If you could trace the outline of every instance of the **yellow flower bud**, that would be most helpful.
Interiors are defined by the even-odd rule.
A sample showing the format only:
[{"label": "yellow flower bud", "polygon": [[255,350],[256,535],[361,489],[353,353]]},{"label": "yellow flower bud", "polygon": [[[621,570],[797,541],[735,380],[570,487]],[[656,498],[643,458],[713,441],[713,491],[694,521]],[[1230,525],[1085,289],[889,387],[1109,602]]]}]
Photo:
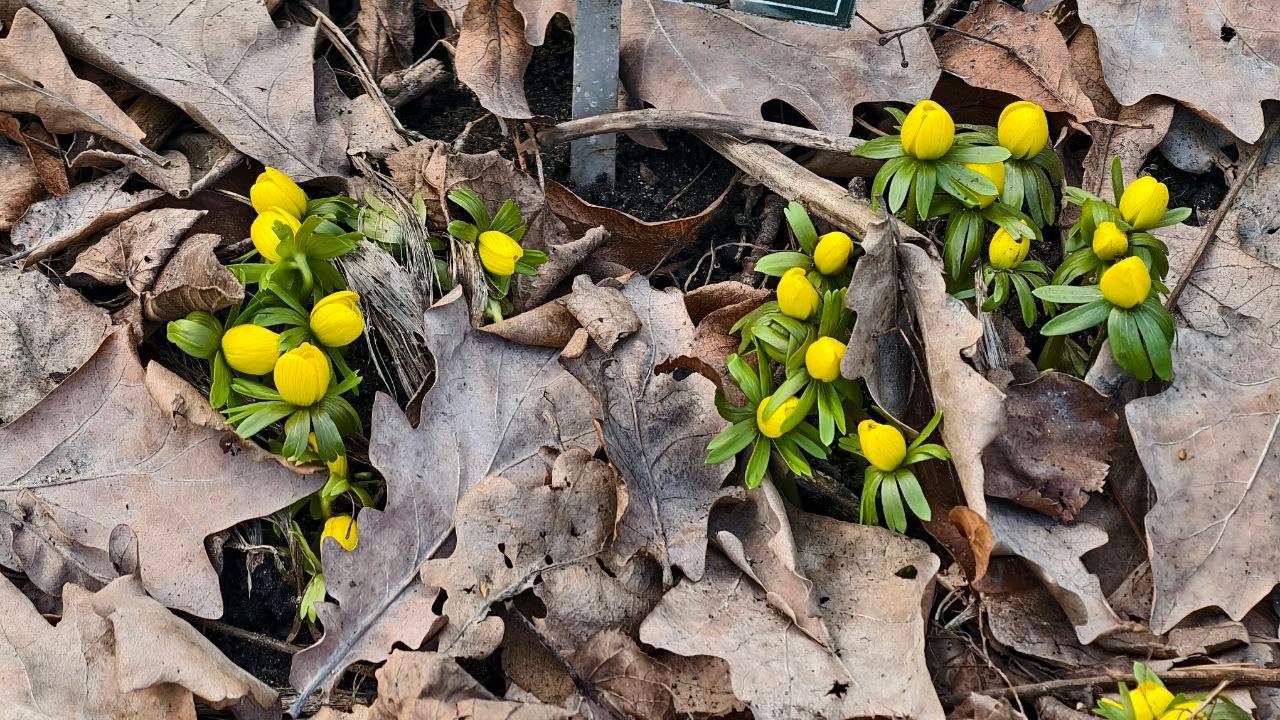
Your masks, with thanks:
[{"label": "yellow flower bud", "polygon": [[330,538],[336,541],[345,551],[351,551],[356,548],[358,541],[358,528],[355,520],[348,515],[335,515],[326,520],[322,534],[321,541],[322,545],[325,538]]},{"label": "yellow flower bud", "polygon": [[282,223],[295,233],[300,229],[301,223],[294,217],[284,210],[278,207],[271,207],[257,216],[251,225],[250,234],[254,246],[267,261],[274,263],[281,259],[277,251],[280,240],[274,229],[277,222]]},{"label": "yellow flower bud", "polygon": [[1153,720],[1160,717],[1165,712],[1173,698],[1173,693],[1153,682],[1143,682],[1130,691],[1130,697],[1135,713],[1135,720]]},{"label": "yellow flower bud", "polygon": [[807,349],[805,355],[806,369],[811,377],[824,382],[831,382],[839,377],[841,361],[846,350],[846,344],[834,338],[824,336],[816,339]]},{"label": "yellow flower bud", "polygon": [[1170,707],[1163,713],[1159,716],[1159,720],[1194,720],[1208,720],[1209,715],[1203,711],[1197,713],[1196,711],[1200,706],[1200,701],[1191,700],[1179,703]]},{"label": "yellow flower bud", "polygon": [[771,415],[765,417],[764,412],[773,396],[767,396],[758,404],[756,416],[758,428],[763,435],[770,438],[777,438],[783,435],[783,426],[798,410],[800,403],[799,398],[793,396],[784,401]]},{"label": "yellow flower bud", "polygon": [[331,377],[329,361],[322,351],[309,343],[304,342],[298,347],[284,354],[276,363],[273,376],[277,390],[285,402],[300,407],[308,407],[324,397],[328,389]]},{"label": "yellow flower bud", "polygon": [[478,248],[482,264],[487,271],[499,276],[508,276],[514,273],[516,263],[524,254],[523,248],[513,239],[504,233],[493,231],[487,231],[479,235],[478,242]]},{"label": "yellow flower bud", "polygon": [[1110,260],[1124,254],[1128,248],[1128,236],[1112,222],[1108,221],[1098,225],[1093,235],[1092,246],[1093,253],[1101,260]]},{"label": "yellow flower bud", "polygon": [[1136,230],[1146,230],[1156,227],[1168,209],[1169,193],[1167,186],[1150,176],[1143,176],[1130,183],[1124,190],[1120,199],[1119,207],[1122,218]]},{"label": "yellow flower bud", "polygon": [[979,208],[986,208],[994,202],[1003,188],[1005,177],[1005,167],[1003,161],[993,163],[964,163],[964,167],[977,173],[991,181],[996,189],[996,194],[990,195],[979,195]]},{"label": "yellow flower bud", "polygon": [[222,335],[221,346],[224,358],[230,367],[239,372],[251,375],[262,375],[272,371],[279,356],[279,335],[267,328],[251,324],[245,324],[230,328]]},{"label": "yellow flower bud", "polygon": [[844,270],[847,266],[849,258],[853,248],[853,242],[849,235],[839,230],[824,234],[819,238],[813,254],[814,262],[819,272],[825,275],[834,275]]},{"label": "yellow flower bud", "polygon": [[306,212],[308,200],[306,193],[288,176],[273,168],[268,167],[257,178],[250,190],[251,203],[255,211],[261,214],[266,212],[272,208],[277,207],[299,221]]},{"label": "yellow flower bud", "polygon": [[858,423],[858,434],[862,452],[871,465],[884,472],[894,471],[900,466],[906,455],[906,443],[903,435],[895,426],[882,424],[869,419]]},{"label": "yellow flower bud", "polygon": [[821,301],[817,292],[809,280],[805,269],[797,267],[786,271],[780,280],[777,290],[779,308],[783,314],[801,320],[806,320],[819,308]]},{"label": "yellow flower bud", "polygon": [[1020,265],[1028,255],[1030,247],[1030,238],[1016,238],[1000,227],[994,234],[989,245],[988,257],[991,266],[999,270],[1010,270]]},{"label": "yellow flower bud", "polygon": [[906,154],[918,159],[927,160],[940,158],[948,152],[954,142],[955,126],[950,114],[937,103],[931,100],[925,100],[916,104],[906,117],[901,128],[901,141]]},{"label": "yellow flower bud", "polygon": [[351,291],[339,291],[326,296],[316,303],[310,314],[310,328],[315,337],[323,344],[330,347],[342,347],[348,345],[360,336],[364,329],[364,319],[358,304],[359,295]]},{"label": "yellow flower bud", "polygon": [[1152,284],[1149,270],[1141,259],[1135,256],[1118,262],[1103,273],[1100,282],[1100,289],[1104,298],[1112,304],[1122,308],[1133,308],[1146,300],[1150,292]]},{"label": "yellow flower bud", "polygon": [[1026,101],[1017,101],[1005,107],[999,118],[997,132],[999,144],[1010,151],[1012,159],[1029,159],[1039,153],[1048,143],[1049,133],[1047,117],[1043,108],[1034,102]]}]

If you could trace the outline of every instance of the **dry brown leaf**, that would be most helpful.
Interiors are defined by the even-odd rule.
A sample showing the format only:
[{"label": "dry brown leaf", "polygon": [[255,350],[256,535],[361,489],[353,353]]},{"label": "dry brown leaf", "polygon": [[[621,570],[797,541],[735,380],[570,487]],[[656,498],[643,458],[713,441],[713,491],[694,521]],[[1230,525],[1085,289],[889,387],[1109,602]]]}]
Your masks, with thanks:
[{"label": "dry brown leaf", "polygon": [[673,358],[668,364],[708,376],[734,405],[745,403],[745,397],[735,383],[724,381],[730,377],[727,368],[727,356],[737,352],[740,339],[729,332],[742,317],[758,307],[770,297],[771,291],[735,281],[725,281],[696,288],[685,295],[685,304],[692,321],[696,324],[692,355]]},{"label": "dry brown leaf", "polygon": [[703,463],[707,443],[726,425],[714,408],[715,384],[696,374],[680,380],[669,374],[655,374],[655,368],[669,358],[691,353],[695,333],[679,291],[654,290],[643,276],[633,276],[622,290],[641,322],[640,331],[618,343],[611,354],[594,347],[578,358],[563,363],[596,398],[600,406],[602,434],[609,458],[622,474],[628,495],[626,508],[619,520],[618,537],[612,551],[621,561],[640,551],[650,553],[662,566],[665,585],[673,584],[673,567],[679,567],[688,578],[700,579],[706,550],[708,513],[734,463],[713,466]]},{"label": "dry brown leaf", "polygon": [[94,354],[109,330],[110,320],[106,313],[66,287],[53,284],[37,271],[23,272],[9,266],[0,268],[0,296],[5,299],[4,307],[0,309],[0,376],[5,380],[0,385],[0,427],[32,408],[48,393]]},{"label": "dry brown leaf", "polygon": [[143,190],[132,192],[121,190],[131,175],[129,170],[123,169],[116,172],[76,186],[69,194],[34,203],[12,229],[11,238],[12,244],[25,249],[15,256],[23,268],[29,267],[150,206],[165,195],[161,190]]},{"label": "dry brown leaf", "polygon": [[[47,503],[59,528],[87,547],[108,551],[113,529],[124,523],[136,534],[147,592],[165,604],[204,617],[220,617],[222,605],[217,576],[204,549],[205,537],[244,520],[268,515],[317,490],[324,476],[302,473],[256,446],[239,440],[193,388],[154,362],[144,371],[127,330],[114,331],[94,356],[33,409],[0,430],[0,446],[8,449],[8,461],[0,474],[0,507],[10,505],[25,490]],[[61,588],[41,588],[55,595]]]},{"label": "dry brown leaf", "polygon": [[367,0],[360,5],[356,21],[355,45],[376,79],[389,73],[410,66],[414,59],[415,19],[414,14],[415,4],[401,0]]},{"label": "dry brown leaf", "polygon": [[565,306],[574,317],[579,325],[587,331],[597,346],[606,353],[611,353],[618,342],[641,329],[641,323],[634,310],[622,292],[622,284],[614,279],[603,280],[597,286],[588,275],[580,275],[574,279],[573,293],[564,299]]},{"label": "dry brown leaf", "polygon": [[160,0],[141,12],[128,0],[29,0],[28,5],[49,21],[72,53],[100,68],[170,102],[249,157],[281,170],[299,182],[322,176],[347,174],[345,134],[337,123],[320,123],[317,118],[312,58],[316,43],[316,28],[300,22],[277,28],[263,4],[255,0],[230,0],[212,5],[191,6],[186,0]]},{"label": "dry brown leaf", "polygon": [[975,693],[970,693],[960,704],[956,706],[948,716],[948,720],[1025,720],[1025,715],[1015,710],[1006,701],[988,696]]},{"label": "dry brown leaf", "polygon": [[219,246],[221,238],[215,234],[201,233],[187,238],[168,261],[152,286],[141,294],[142,308],[145,319],[156,321],[167,321],[179,319],[196,310],[216,312],[244,300],[244,287],[229,270],[220,263],[215,255],[215,249]]},{"label": "dry brown leaf", "polygon": [[1150,95],[1163,95],[1177,100],[1248,142],[1256,141],[1263,131],[1262,100],[1280,98],[1280,52],[1272,7],[1247,0],[1227,0],[1211,3],[1164,0],[1144,4],[1135,0],[1079,0],[1079,19],[1096,30],[1102,63],[1108,85],[1121,105],[1131,106]]},{"label": "dry brown leaf", "polygon": [[53,152],[48,148],[57,146],[57,140],[37,121],[30,121],[24,125],[7,113],[0,113],[0,133],[14,144],[24,147],[42,184],[49,194],[56,196],[65,195],[70,189],[69,184],[61,155]]},{"label": "dry brown leaf", "polygon": [[69,274],[74,279],[84,280],[110,286],[124,285],[136,295],[151,288],[186,233],[196,221],[205,215],[205,211],[176,208],[164,208],[140,213],[122,222],[77,256]]},{"label": "dry brown leaf", "polygon": [[[852,128],[852,110],[858,103],[889,101],[915,102],[928,96],[939,76],[938,63],[926,33],[921,29],[881,46],[877,28],[903,28],[923,21],[921,4],[894,0],[863,0],[858,5],[859,16],[847,30],[772,19],[732,10],[664,0],[625,0],[622,5],[621,80],[636,100],[664,110],[709,111],[759,119],[762,105],[774,98],[797,108],[818,130],[846,136]],[[528,43],[541,46],[548,23],[556,12],[575,17],[573,0],[515,0],[515,6],[524,16]]]},{"label": "dry brown leaf", "polygon": [[92,717],[126,717],[141,720],[196,720],[194,696],[216,709],[232,709],[241,718],[265,718],[279,712],[276,692],[224,657],[208,639],[147,595],[138,576],[125,576],[94,593],[70,584],[63,596],[63,618],[53,627],[9,581],[0,579],[0,609],[6,620],[0,643],[0,714],[13,718]]},{"label": "dry brown leaf", "polygon": [[[1063,36],[1051,18],[1040,14],[1024,12],[997,0],[986,0],[955,24],[955,28],[970,35],[948,32],[935,45],[941,67],[973,87],[995,90],[1040,104],[1047,112],[1068,114],[1080,124],[1098,119],[1094,104],[1084,92],[1072,71],[1070,54]],[[972,36],[994,39],[1006,47],[976,39]]]},{"label": "dry brown leaf", "polygon": [[82,131],[98,133],[157,163],[160,159],[141,143],[145,133],[98,86],[74,75],[52,31],[40,16],[28,9],[22,8],[17,11],[6,37],[0,40],[0,110],[36,114],[50,132],[67,134]]},{"label": "dry brown leaf", "polygon": [[1187,328],[1178,331],[1172,386],[1158,395],[1132,401],[1125,409],[1135,443],[1158,499],[1146,517],[1155,587],[1151,624],[1155,632],[1165,632],[1190,613],[1208,606],[1221,607],[1232,619],[1239,620],[1280,581],[1275,497],[1280,470],[1280,440],[1276,439],[1280,420],[1280,383],[1274,375],[1280,360],[1275,347],[1260,337],[1258,323],[1235,317],[1225,338]]},{"label": "dry brown leaf", "polygon": [[92,591],[98,590],[117,577],[118,573],[108,551],[83,546],[59,527],[55,518],[56,508],[51,507],[29,490],[18,494],[15,502],[0,510],[0,564],[20,568],[36,588],[61,588],[69,582]]},{"label": "dry brown leaf", "polygon": [[671,687],[675,700],[675,708],[678,713],[710,718],[745,712],[747,707],[732,691],[729,666],[722,658],[702,655],[684,656],[664,651],[657,651],[653,656],[673,671],[674,679]]},{"label": "dry brown leaf", "polygon": [[374,401],[369,459],[387,479],[388,499],[385,512],[366,507],[359,516],[361,540],[355,551],[324,550],[323,559],[330,593],[339,604],[323,603],[318,611],[326,632],[323,640],[295,656],[290,680],[306,697],[314,688],[330,686],[355,660],[382,661],[397,641],[416,648],[442,621],[431,609],[436,594],[417,581],[418,569],[438,551],[450,534],[459,498],[486,476],[499,474],[511,482],[542,481],[548,469],[538,453],[542,446],[563,447],[594,440],[591,424],[592,399],[558,364],[556,351],[517,345],[473,328],[462,292],[457,288],[426,313],[423,323],[425,341],[435,360],[436,380],[422,400],[421,424],[415,429],[389,398],[380,394]]},{"label": "dry brown leaf", "polygon": [[[1272,266],[1280,267],[1280,143],[1274,143],[1256,171],[1245,178],[1241,188],[1225,217],[1219,231],[1219,235],[1248,253]],[[1256,147],[1248,152],[1257,152]]]},{"label": "dry brown leaf", "polygon": [[700,582],[684,581],[668,592],[641,628],[641,641],[683,655],[715,655],[728,661],[735,694],[746,702],[755,718],[898,716],[927,720],[943,718],[943,712],[932,687],[924,661],[925,623],[921,610],[922,596],[930,586],[939,561],[923,543],[877,527],[852,524],[799,512],[791,518],[802,569],[819,591],[824,613],[829,619],[835,654],[806,635],[768,604],[764,592],[717,552],[709,555],[705,575]]},{"label": "dry brown leaf", "polygon": [[482,107],[502,118],[525,119],[532,117],[524,92],[524,74],[532,55],[532,48],[525,38],[524,20],[511,0],[470,0],[463,11],[454,63],[457,78],[475,93]]},{"label": "dry brown leaf", "polygon": [[243,156],[219,137],[201,132],[192,132],[179,137],[174,143],[179,149],[164,151],[163,156],[170,164],[165,168],[134,155],[93,148],[80,153],[71,162],[72,168],[87,167],[110,168],[125,167],[176,198],[184,199],[208,187],[228,173],[233,167],[244,161]]},{"label": "dry brown leaf", "polygon": [[1223,148],[1231,147],[1235,142],[1234,136],[1200,117],[1183,106],[1176,105],[1167,133],[1159,146],[1160,153],[1173,165],[1183,171],[1194,173],[1206,173],[1219,164],[1227,165],[1231,160],[1222,152]]},{"label": "dry brown leaf", "polygon": [[546,608],[546,617],[532,619],[536,628],[546,641],[563,653],[571,653],[601,631],[612,628],[634,635],[643,620],[657,603],[662,593],[661,567],[648,555],[637,555],[620,568],[612,568],[603,562],[580,563],[560,568],[554,573],[545,574],[536,592]]},{"label": "dry brown leaf", "polygon": [[1080,379],[1052,371],[1041,376],[1031,383],[1005,387],[1007,429],[985,449],[982,455],[988,495],[1007,499],[1069,523],[1089,499],[1089,493],[1101,490],[1108,471],[1111,453],[1116,444],[1117,415],[1107,408],[1107,399]]},{"label": "dry brown leaf", "polygon": [[527,311],[501,321],[485,325],[482,330],[519,344],[540,347],[559,349],[564,348],[573,336],[581,327],[562,301],[553,301],[538,306]]},{"label": "dry brown leaf", "polygon": [[[1016,592],[984,595],[982,602],[991,639],[1001,646],[1069,670],[1094,669],[1107,664],[1111,654],[1093,645],[1082,644],[1077,638],[1073,627],[1054,598],[1042,584],[1036,583],[1032,587]],[[1127,662],[1122,660],[1115,668],[1123,670]]]},{"label": "dry brown leaf", "polygon": [[22,148],[9,145],[0,146],[0,232],[10,231],[15,223],[32,204],[44,198],[48,194],[28,154]]},{"label": "dry brown leaf", "polygon": [[451,658],[434,653],[398,651],[392,654],[386,665],[377,671],[378,697],[370,708],[369,720],[566,720],[575,716],[561,707],[499,700],[469,675]]},{"label": "dry brown leaf", "polygon": [[645,653],[629,635],[615,629],[603,631],[586,642],[571,658],[571,662],[581,677],[596,688],[611,705],[631,717],[641,720],[668,720],[675,716],[674,697],[670,688],[675,680],[675,672]]},{"label": "dry brown leaf", "polygon": [[[326,61],[317,61],[315,68],[316,116],[321,125],[336,124],[341,127],[347,140],[346,152],[351,155],[361,154],[374,158],[383,159],[408,146],[408,142],[399,134],[391,112],[382,101],[364,93],[353,99],[348,97],[338,84],[335,73]],[[410,7],[410,3],[397,3]]]}]

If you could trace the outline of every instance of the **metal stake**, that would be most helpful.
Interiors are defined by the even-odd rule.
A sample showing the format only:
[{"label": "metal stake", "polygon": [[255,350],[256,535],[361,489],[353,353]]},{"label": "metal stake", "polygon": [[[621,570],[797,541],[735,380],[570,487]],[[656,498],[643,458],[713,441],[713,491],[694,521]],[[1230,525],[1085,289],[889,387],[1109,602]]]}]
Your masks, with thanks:
[{"label": "metal stake", "polygon": [[[572,110],[574,120],[618,110],[618,77],[620,44],[621,0],[577,0],[576,7]],[[572,141],[570,155],[570,178],[581,189],[597,182],[603,175],[611,188],[616,182],[616,134],[606,134]]]}]

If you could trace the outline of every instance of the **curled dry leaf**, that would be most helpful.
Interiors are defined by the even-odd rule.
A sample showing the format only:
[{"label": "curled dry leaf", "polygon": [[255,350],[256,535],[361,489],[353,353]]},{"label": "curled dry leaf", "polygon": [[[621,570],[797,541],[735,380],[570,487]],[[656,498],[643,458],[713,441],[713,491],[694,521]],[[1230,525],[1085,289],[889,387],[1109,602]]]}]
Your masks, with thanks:
[{"label": "curled dry leaf", "polygon": [[728,661],[734,693],[748,704],[755,718],[896,716],[936,720],[944,716],[925,667],[922,600],[940,563],[924,544],[878,527],[852,524],[798,512],[791,517],[801,569],[813,581],[832,634],[833,650],[825,649],[768,604],[765,593],[718,553],[709,554],[705,575],[699,583],[685,580],[668,592],[641,628],[640,639],[645,643],[683,655],[712,655]]},{"label": "curled dry leaf", "polygon": [[453,528],[458,500],[487,475],[500,475],[511,482],[542,481],[548,469],[538,453],[542,446],[563,447],[592,440],[590,395],[557,363],[555,351],[518,345],[473,328],[461,289],[455,289],[424,315],[424,339],[435,360],[436,380],[421,402],[421,422],[415,429],[386,395],[375,398],[369,458],[387,480],[388,498],[385,512],[366,507],[359,516],[361,540],[355,551],[343,552],[331,544],[322,553],[330,593],[339,604],[325,603],[317,609],[325,629],[324,639],[295,656],[290,680],[304,699],[314,688],[330,686],[353,661],[383,661],[397,641],[416,648],[442,621],[431,609],[436,594],[417,581],[418,569],[442,547]]},{"label": "curled dry leaf", "polygon": [[532,117],[524,92],[524,74],[532,55],[532,48],[525,38],[524,20],[511,0],[491,0],[483,2],[467,2],[463,11],[454,63],[457,78],[475,93],[482,107],[502,118],[525,119]]},{"label": "curled dry leaf", "polygon": [[23,269],[45,259],[138,212],[153,204],[165,195],[159,190],[123,191],[123,187],[132,174],[128,169],[118,171],[78,185],[65,195],[34,203],[12,229],[11,241],[16,246],[24,249],[15,256]]},{"label": "curled dry leaf", "polygon": [[157,163],[163,161],[141,143],[145,133],[111,99],[100,87],[74,75],[52,31],[41,17],[27,8],[20,8],[15,15],[7,36],[0,40],[0,110],[36,114],[50,132],[64,134],[86,131],[104,136]]},{"label": "curled dry leaf", "polygon": [[1108,85],[1121,105],[1130,106],[1150,95],[1167,95],[1209,118],[1247,142],[1256,141],[1263,131],[1262,100],[1280,98],[1280,57],[1271,8],[1245,0],[1225,0],[1213,3],[1193,3],[1180,0],[1160,0],[1144,7],[1132,0],[1079,0],[1079,18],[1097,32],[1102,65]]},{"label": "curled dry leaf", "polygon": [[[867,21],[855,20],[849,28],[833,28],[783,21],[717,7],[656,0],[626,0],[622,3],[621,80],[637,101],[665,110],[709,111],[759,119],[763,103],[776,98],[799,110],[817,129],[844,136],[852,129],[852,110],[858,103],[885,101],[915,102],[928,96],[939,76],[937,60],[924,30],[906,34],[898,41],[880,45],[876,28],[902,28],[922,22],[921,4],[884,0],[862,0],[857,11]],[[524,30],[530,44],[541,45],[553,14],[575,15],[573,0],[513,0],[525,19]]]},{"label": "curled dry leaf", "polygon": [[622,284],[614,279],[605,279],[597,286],[588,275],[580,275],[574,279],[573,293],[565,298],[564,303],[579,325],[587,331],[597,346],[606,353],[612,352],[617,342],[641,329],[641,323],[634,310],[621,290]]},{"label": "curled dry leaf", "polygon": [[73,280],[84,280],[110,286],[123,285],[136,294],[151,288],[186,233],[205,214],[203,210],[164,208],[140,213],[122,222],[77,256],[69,274]]},{"label": "curled dry leaf", "polygon": [[224,657],[209,640],[147,595],[138,576],[122,576],[94,594],[76,585],[68,585],[63,596],[63,617],[52,626],[10,582],[0,578],[0,611],[6,619],[4,632],[0,634],[0,679],[0,703],[7,717],[27,718],[62,717],[128,717],[143,720],[196,719],[193,696],[216,709],[231,709],[241,718],[265,718],[279,712],[276,692]]},{"label": "curled dry leaf", "polygon": [[1259,323],[1235,317],[1230,334],[1222,337],[1190,329],[1179,329],[1173,385],[1158,395],[1133,401],[1125,408],[1134,441],[1158,499],[1146,518],[1155,588],[1151,625],[1156,632],[1165,632],[1190,613],[1209,606],[1221,607],[1232,619],[1239,620],[1280,581],[1275,501],[1280,477],[1280,382],[1274,375],[1280,359],[1275,346],[1259,337]]},{"label": "curled dry leaf", "polygon": [[[1068,113],[1077,122],[1083,123],[1098,119],[1094,105],[1082,89],[1071,67],[1071,58],[1064,38],[1052,19],[1043,15],[1023,11],[996,0],[985,0],[978,7],[955,24],[955,29],[969,34],[950,32],[939,39],[935,46],[941,67],[973,87],[995,90],[1040,104],[1048,112]],[[998,38],[1002,47],[976,38]]]},{"label": "curled dry leaf", "polygon": [[347,167],[345,134],[336,123],[321,124],[317,119],[312,57],[316,43],[316,28],[300,22],[278,29],[263,4],[254,0],[231,0],[213,5],[191,5],[185,0],[160,0],[139,13],[129,0],[31,0],[27,4],[52,25],[73,54],[177,106],[204,127],[228,141],[240,151],[303,182],[321,176],[345,174]]},{"label": "curled dry leaf", "polygon": [[71,162],[71,167],[125,167],[176,198],[185,199],[215,183],[245,159],[232,146],[216,136],[201,132],[192,132],[179,137],[174,143],[178,149],[165,151],[163,155],[169,166],[160,166],[134,155],[93,148],[80,153]]},{"label": "curled dry leaf", "polygon": [[380,159],[385,158],[406,147],[408,143],[399,134],[390,110],[381,101],[367,94],[363,94],[353,99],[348,97],[340,87],[334,72],[327,62],[322,60],[315,64],[316,117],[324,127],[334,122],[341,128],[347,140],[346,152],[352,155],[361,154]]},{"label": "curled dry leaf", "polygon": [[[35,407],[0,431],[0,446],[8,448],[9,458],[0,475],[0,508],[10,508],[24,492],[32,493],[52,510],[52,520],[79,544],[102,551],[109,550],[112,531],[123,523],[136,535],[146,590],[166,605],[204,617],[218,617],[223,611],[218,579],[204,548],[205,537],[243,520],[265,516],[317,490],[324,477],[302,473],[254,445],[239,440],[193,388],[154,362],[144,371],[127,330],[121,328],[111,334],[90,360]],[[62,588],[41,588],[54,595]]]},{"label": "curled dry leaf", "polygon": [[168,261],[151,287],[141,294],[142,309],[145,319],[156,321],[167,321],[179,319],[196,310],[216,312],[244,300],[244,287],[229,270],[220,263],[214,253],[222,239],[215,234],[201,233],[187,238]]},{"label": "curled dry leaf", "polygon": [[98,590],[117,577],[118,573],[107,551],[84,546],[63,531],[56,521],[56,509],[29,491],[21,491],[11,505],[0,510],[0,564],[18,566],[36,588],[57,588],[59,593],[68,582],[92,591]]},{"label": "curled dry leaf", "polygon": [[47,193],[29,156],[22,148],[10,145],[0,146],[0,232],[10,231],[14,224],[32,204],[44,198]]},{"label": "curled dry leaf", "polygon": [[566,720],[575,716],[563,708],[546,705],[500,700],[483,687],[451,658],[436,653],[399,651],[391,655],[386,665],[377,671],[378,697],[369,709],[368,720],[404,720],[408,719],[465,720]]},{"label": "curled dry leaf", "polygon": [[65,195],[70,189],[63,160],[60,154],[50,151],[49,147],[57,147],[56,139],[37,121],[31,121],[23,124],[10,114],[0,112],[0,133],[15,145],[23,147],[31,160],[36,174],[44,188],[53,196]]},{"label": "curled dry leaf", "polygon": [[700,373],[712,380],[732,404],[739,405],[745,403],[745,397],[735,383],[725,381],[729,376],[726,357],[738,351],[739,339],[730,332],[734,324],[768,299],[772,291],[735,281],[725,281],[696,288],[685,295],[685,304],[691,320],[696,324],[692,355],[673,357],[659,368],[664,372],[677,368]]},{"label": "curled dry leaf", "polygon": [[36,405],[42,398],[93,355],[110,329],[110,320],[106,313],[64,286],[55,285],[37,271],[23,272],[9,266],[0,268],[0,295],[6,299],[5,307],[0,310],[0,377],[6,378],[0,385],[0,426],[13,420]]},{"label": "curled dry leaf", "polygon": [[625,481],[628,501],[620,519],[614,555],[622,561],[643,550],[657,559],[663,568],[664,584],[671,585],[675,566],[695,580],[701,577],[706,548],[708,515],[733,464],[707,465],[703,462],[706,445],[726,424],[714,409],[715,384],[698,374],[679,380],[670,374],[654,372],[668,358],[691,353],[695,333],[679,291],[653,289],[644,276],[633,276],[622,291],[642,323],[639,332],[617,343],[612,354],[593,347],[580,358],[563,360],[566,367],[598,399],[605,450]]}]

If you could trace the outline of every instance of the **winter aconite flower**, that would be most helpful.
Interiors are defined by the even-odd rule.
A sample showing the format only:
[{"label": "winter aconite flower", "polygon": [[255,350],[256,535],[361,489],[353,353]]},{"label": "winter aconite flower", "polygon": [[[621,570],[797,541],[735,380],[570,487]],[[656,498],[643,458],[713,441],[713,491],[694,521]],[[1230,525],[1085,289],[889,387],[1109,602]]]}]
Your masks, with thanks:
[{"label": "winter aconite flower", "polygon": [[1005,178],[1005,166],[1003,162],[996,162],[992,163],[963,163],[965,167],[990,180],[995,187],[997,193],[988,195],[984,194],[979,195],[978,208],[987,208],[994,202],[1003,189]]},{"label": "winter aconite flower", "polygon": [[[1135,688],[1129,691],[1129,698],[1132,703],[1134,712],[1134,720],[1161,720],[1174,697],[1172,693],[1160,684],[1152,682],[1142,682]],[[1123,707],[1120,703],[1105,697],[1101,702],[1108,705]],[[1199,703],[1192,703],[1192,711]]]},{"label": "winter aconite flower", "polygon": [[1115,306],[1128,309],[1143,303],[1150,293],[1152,284],[1149,270],[1139,257],[1130,257],[1117,263],[1103,273],[1099,285],[1103,298]]},{"label": "winter aconite flower", "polygon": [[1110,260],[1124,254],[1128,248],[1128,236],[1116,226],[1114,222],[1107,221],[1098,225],[1094,232],[1092,243],[1092,251],[1099,259]]},{"label": "winter aconite flower", "polygon": [[795,397],[788,398],[771,414],[766,417],[764,414],[772,396],[767,396],[757,405],[756,420],[758,428],[765,437],[777,439],[784,434],[784,426],[787,422],[797,411],[800,405],[800,399]]},{"label": "winter aconite flower", "polygon": [[263,214],[274,208],[278,208],[296,220],[300,220],[307,210],[308,198],[306,194],[293,180],[283,173],[268,166],[257,178],[250,191],[251,204],[256,212]]},{"label": "winter aconite flower", "polygon": [[1144,176],[1136,179],[1126,187],[1119,201],[1119,208],[1122,218],[1135,230],[1145,230],[1158,227],[1168,208],[1169,194],[1167,186],[1150,176]]},{"label": "winter aconite flower", "polygon": [[277,391],[285,402],[300,407],[309,407],[325,396],[331,379],[331,372],[328,359],[322,351],[309,343],[304,342],[296,348],[284,354],[276,363],[273,375]]},{"label": "winter aconite flower", "polygon": [[496,231],[486,231],[479,235],[477,243],[482,264],[487,271],[498,276],[509,276],[515,272],[516,263],[524,254],[523,248],[507,234]]},{"label": "winter aconite flower", "polygon": [[816,290],[808,279],[805,269],[800,267],[794,267],[785,272],[779,282],[777,291],[779,311],[788,316],[800,320],[806,320],[819,308],[821,300]]},{"label": "winter aconite flower", "polygon": [[321,538],[322,545],[325,538],[332,538],[346,551],[351,551],[356,548],[358,541],[358,528],[354,519],[348,515],[336,515],[326,520]]},{"label": "winter aconite flower", "polygon": [[300,229],[301,225],[298,219],[285,210],[277,206],[273,206],[260,213],[253,222],[250,229],[250,236],[253,244],[260,254],[268,261],[274,263],[281,259],[277,251],[280,239],[274,228],[277,223],[283,224],[295,233]]},{"label": "winter aconite flower", "polygon": [[946,154],[953,144],[955,135],[955,125],[949,113],[939,104],[931,100],[925,100],[916,104],[908,114],[901,128],[901,140],[903,148],[907,155],[923,160],[931,160],[939,158]]},{"label": "winter aconite flower", "polygon": [[997,132],[999,144],[1009,150],[1013,159],[1029,159],[1035,156],[1046,146],[1049,136],[1048,122],[1044,109],[1038,104],[1028,101],[1017,101],[1005,107],[999,118]]},{"label": "winter aconite flower", "polygon": [[825,336],[820,337],[810,344],[805,353],[805,363],[806,369],[811,377],[824,382],[832,382],[840,376],[840,364],[846,349],[846,344],[834,338]]},{"label": "winter aconite flower", "polygon": [[361,335],[365,326],[364,319],[358,304],[360,295],[351,291],[339,291],[326,296],[316,303],[311,311],[309,323],[312,333],[320,342],[329,347],[343,347],[351,343]]},{"label": "winter aconite flower", "polygon": [[996,230],[990,242],[988,255],[990,263],[994,268],[1001,270],[1007,270],[1017,267],[1026,259],[1030,249],[1030,238],[1016,238],[1002,228]]},{"label": "winter aconite flower", "polygon": [[825,275],[834,275],[840,273],[847,267],[849,258],[853,248],[853,242],[849,235],[840,231],[833,231],[820,236],[813,253],[813,261],[819,272]]},{"label": "winter aconite flower", "polygon": [[906,455],[906,444],[904,436],[896,427],[878,423],[872,420],[865,420],[858,424],[858,436],[862,452],[870,464],[884,472],[894,471],[901,465]]},{"label": "winter aconite flower", "polygon": [[271,372],[275,366],[279,355],[279,336],[276,332],[254,324],[245,324],[230,328],[222,335],[221,346],[224,357],[232,369],[250,375],[261,375]]}]

